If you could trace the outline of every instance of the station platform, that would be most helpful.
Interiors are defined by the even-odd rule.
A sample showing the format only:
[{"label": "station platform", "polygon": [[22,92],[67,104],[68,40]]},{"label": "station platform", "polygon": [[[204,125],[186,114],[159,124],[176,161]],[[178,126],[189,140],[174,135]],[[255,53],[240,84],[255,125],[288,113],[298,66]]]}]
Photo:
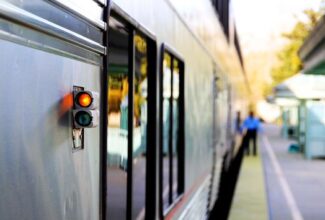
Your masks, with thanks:
[{"label": "station platform", "polygon": [[325,219],[325,159],[318,159],[308,160],[300,153],[291,153],[288,151],[289,145],[296,142],[286,139],[280,137],[280,127],[275,125],[264,125],[263,134],[260,134],[258,142],[259,152],[258,156],[245,156],[242,163],[237,184],[231,206],[229,217],[230,220],[243,220],[247,219],[254,220],[268,219],[273,220],[300,220],[304,219],[309,220],[321,220]]},{"label": "station platform", "polygon": [[256,157],[252,156],[246,156],[243,161],[241,166],[241,170],[239,176],[239,181],[237,185],[229,218],[231,220],[249,220],[253,219],[266,220],[268,219],[267,204],[263,171],[262,164],[261,160],[259,156]]}]

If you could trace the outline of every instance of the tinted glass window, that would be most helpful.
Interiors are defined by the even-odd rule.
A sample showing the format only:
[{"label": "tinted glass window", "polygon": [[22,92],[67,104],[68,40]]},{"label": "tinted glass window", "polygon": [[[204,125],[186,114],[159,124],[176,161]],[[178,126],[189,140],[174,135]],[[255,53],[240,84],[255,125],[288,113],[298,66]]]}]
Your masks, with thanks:
[{"label": "tinted glass window", "polygon": [[[155,211],[150,208],[155,206],[155,200],[153,205],[146,203],[146,198],[150,195],[154,195],[156,183],[148,180],[147,174],[153,176],[156,172],[155,155],[156,139],[157,133],[153,125],[156,125],[155,116],[151,117],[157,112],[157,95],[156,54],[156,42],[150,37],[145,35],[130,24],[121,18],[125,24],[111,16],[109,21],[108,50],[109,54],[108,59],[108,126],[107,157],[107,219],[116,219],[120,220],[129,219],[143,219],[147,216],[155,216]],[[151,159],[151,166],[147,165]],[[146,204],[148,205],[148,212],[146,209]],[[147,184],[151,186],[147,188]],[[150,117],[148,112],[151,112]]]},{"label": "tinted glass window", "polygon": [[163,157],[163,202],[164,208],[168,207],[170,203],[169,195],[170,175],[169,169],[170,165],[170,153],[169,149],[170,143],[171,123],[171,92],[172,94],[171,85],[171,65],[172,59],[170,55],[164,52],[163,69],[163,94],[162,107],[163,115],[162,113],[163,119],[163,127],[162,131],[163,137],[162,145]]},{"label": "tinted glass window", "polygon": [[128,101],[129,85],[129,74],[128,51],[129,51],[128,34],[125,30],[125,26],[112,18],[111,19],[111,24],[109,34],[109,57],[108,80],[108,124],[107,169],[107,219],[126,219],[127,205],[127,177],[128,179],[127,165],[129,156],[128,153],[128,115],[129,105]]},{"label": "tinted glass window", "polygon": [[162,117],[161,134],[162,138],[161,147],[161,152],[162,158],[161,169],[162,184],[161,195],[163,207],[163,211],[166,211],[176,200],[183,191],[184,167],[184,148],[181,139],[181,127],[181,119],[183,119],[184,114],[182,113],[183,97],[184,97],[182,89],[184,65],[182,61],[168,51],[164,51],[162,63],[162,86],[161,105]]},{"label": "tinted glass window", "polygon": [[173,186],[172,195],[174,199],[177,197],[178,177],[178,153],[179,149],[178,145],[179,123],[179,82],[180,84],[179,75],[179,63],[175,58],[173,61],[173,75],[172,79],[173,83],[172,90],[172,98],[173,96],[172,102],[173,112],[172,110],[173,118],[172,116],[173,123],[172,130],[173,128],[172,135],[172,147],[173,169]]},{"label": "tinted glass window", "polygon": [[146,39],[137,33],[134,38],[135,48],[135,67],[134,90],[134,102],[133,131],[133,219],[143,219],[145,212],[146,178],[147,133],[148,116],[147,112],[148,106],[147,98],[148,92],[148,67],[147,44]]}]

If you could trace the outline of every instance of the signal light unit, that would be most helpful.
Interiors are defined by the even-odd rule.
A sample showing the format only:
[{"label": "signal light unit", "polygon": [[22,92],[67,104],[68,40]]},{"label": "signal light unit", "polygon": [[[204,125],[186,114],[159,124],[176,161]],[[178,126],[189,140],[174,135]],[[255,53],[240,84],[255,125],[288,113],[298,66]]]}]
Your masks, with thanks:
[{"label": "signal light unit", "polygon": [[99,118],[99,113],[98,109],[99,103],[99,94],[96,92],[90,91],[86,91],[82,90],[84,91],[75,91],[74,94],[74,107],[73,114],[74,124],[74,128],[92,128],[98,126]]}]

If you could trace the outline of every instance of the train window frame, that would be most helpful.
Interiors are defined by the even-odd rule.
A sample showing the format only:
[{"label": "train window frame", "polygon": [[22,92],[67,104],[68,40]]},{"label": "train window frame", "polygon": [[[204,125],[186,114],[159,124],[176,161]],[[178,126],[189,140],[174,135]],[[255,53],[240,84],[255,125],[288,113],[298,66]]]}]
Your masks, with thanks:
[{"label": "train window frame", "polygon": [[[153,219],[156,214],[155,210],[156,204],[157,178],[152,178],[152,176],[157,176],[157,170],[158,168],[156,162],[158,159],[157,153],[158,149],[157,147],[158,123],[158,105],[158,84],[157,51],[157,40],[155,35],[149,31],[121,9],[116,4],[112,3],[108,15],[108,23],[107,28],[109,33],[110,26],[109,25],[111,18],[123,24],[128,34],[128,40],[129,44],[128,48],[128,83],[130,88],[128,92],[129,97],[128,104],[129,111],[128,114],[128,132],[127,141],[128,146],[127,177],[126,192],[127,196],[126,201],[126,219],[133,219],[133,181],[135,173],[133,171],[133,161],[134,157],[133,153],[134,139],[133,135],[134,133],[133,119],[134,113],[135,81],[135,67],[136,53],[135,36],[140,35],[146,40],[147,46],[147,84],[148,88],[147,101],[148,105],[147,109],[146,142],[147,149],[146,153],[145,198],[144,204],[145,212],[144,217],[147,219]],[[107,189],[108,185],[107,180],[107,170],[106,166],[108,159],[107,157],[103,163],[102,176],[102,184],[105,189],[103,190],[102,201],[104,201],[103,207],[104,218],[107,218],[107,202],[109,199],[107,196]],[[107,143],[103,152],[107,152],[108,144]],[[107,61],[107,63],[107,70],[111,69]],[[106,134],[106,143],[109,136],[109,131],[107,136]],[[108,52],[110,49],[109,44],[108,46]],[[105,105],[109,105],[107,101]]]},{"label": "train window frame", "polygon": [[[174,49],[165,42],[161,44],[160,52],[159,85],[159,177],[159,187],[160,215],[162,219],[169,214],[182,198],[184,196],[185,188],[185,62],[182,56]],[[176,198],[174,198],[173,192],[169,190],[169,196],[168,196],[170,203],[168,207],[164,209],[163,186],[163,128],[163,100],[164,62],[164,55],[167,53],[171,58],[171,64],[176,60],[179,64],[179,94],[178,125],[177,154],[177,183]],[[172,171],[173,173],[173,165],[170,161],[174,160],[170,157],[172,154],[169,150],[169,176],[172,180],[169,180],[169,189],[171,188],[170,185],[173,184],[173,176]],[[169,132],[169,137],[173,135],[172,127]],[[171,91],[173,88],[173,80],[171,80]],[[171,70],[171,75],[173,75],[173,64]],[[169,149],[173,149],[172,148],[169,143]],[[171,118],[172,125],[173,124],[172,117]]]}]

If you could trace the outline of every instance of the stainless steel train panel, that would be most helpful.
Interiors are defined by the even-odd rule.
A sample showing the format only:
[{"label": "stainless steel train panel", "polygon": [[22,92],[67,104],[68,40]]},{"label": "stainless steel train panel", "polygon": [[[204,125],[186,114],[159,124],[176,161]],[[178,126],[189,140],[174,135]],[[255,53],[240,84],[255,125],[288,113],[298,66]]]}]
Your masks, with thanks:
[{"label": "stainless steel train panel", "polygon": [[[1,102],[0,145],[0,211],[1,219],[99,219],[100,202],[99,181],[99,128],[85,129],[84,150],[72,151],[72,117],[71,113],[72,103],[71,93],[74,85],[82,86],[87,89],[99,92],[101,68],[101,55],[106,49],[99,45],[100,51],[95,49],[97,44],[91,39],[83,37],[79,34],[68,30],[14,5],[15,1],[0,2],[0,67],[0,98]],[[89,47],[79,46],[83,42],[88,42]],[[28,1],[19,1],[22,5]]]},{"label": "stainless steel train panel", "polygon": [[0,202],[1,219],[98,219],[99,153],[99,132],[98,128],[85,131],[85,149],[78,152],[72,153],[72,124],[70,111],[65,112],[66,108],[64,97],[71,93],[73,85],[81,85],[88,89],[99,91],[99,67],[33,49],[2,40],[0,40],[1,67],[0,98],[2,102],[0,132],[1,165],[0,186],[2,198]]},{"label": "stainless steel train panel", "polygon": [[60,0],[46,0],[48,1],[40,0],[7,0],[3,2],[2,1],[1,5],[7,5],[7,1],[13,7],[21,8],[21,12],[29,13],[40,18],[53,23],[61,27],[63,27],[94,41],[99,43],[103,43],[103,36],[101,32],[106,29],[106,25],[104,21],[103,14],[103,7],[98,5],[95,1],[91,0],[85,0],[81,1],[69,0],[64,1]]}]

